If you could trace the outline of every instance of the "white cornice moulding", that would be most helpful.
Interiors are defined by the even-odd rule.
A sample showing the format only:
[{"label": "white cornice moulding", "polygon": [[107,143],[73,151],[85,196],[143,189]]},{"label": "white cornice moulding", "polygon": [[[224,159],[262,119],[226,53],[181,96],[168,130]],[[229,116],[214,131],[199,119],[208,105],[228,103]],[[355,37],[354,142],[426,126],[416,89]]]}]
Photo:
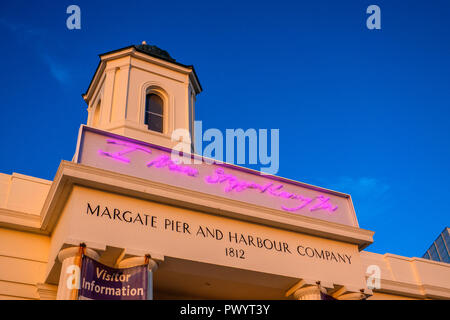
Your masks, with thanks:
[{"label": "white cornice moulding", "polygon": [[385,279],[381,279],[380,288],[378,289],[373,289],[374,292],[399,295],[407,297],[410,297],[422,299],[450,299],[450,289],[448,288],[440,287],[424,284],[419,285]]},{"label": "white cornice moulding", "polygon": [[58,220],[62,210],[74,184],[81,186],[157,202],[200,211],[207,213],[283,229],[358,245],[361,250],[373,242],[373,231],[367,230],[303,216],[263,207],[239,201],[202,193],[157,182],[66,161],[62,161],[59,167],[41,213],[41,222],[40,231],[46,234],[50,234]]},{"label": "white cornice moulding", "polygon": [[9,209],[4,208],[0,208],[0,227],[4,227],[20,231],[25,231],[37,233],[43,233],[40,228],[41,226],[40,217],[39,215],[31,214]]}]

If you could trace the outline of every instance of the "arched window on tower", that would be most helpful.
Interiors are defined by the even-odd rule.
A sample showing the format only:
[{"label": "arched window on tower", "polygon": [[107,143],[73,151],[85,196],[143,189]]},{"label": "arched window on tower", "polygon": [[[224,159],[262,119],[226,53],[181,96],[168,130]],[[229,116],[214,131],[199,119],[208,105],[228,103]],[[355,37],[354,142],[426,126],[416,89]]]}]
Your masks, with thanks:
[{"label": "arched window on tower", "polygon": [[148,129],[154,131],[163,133],[163,101],[159,95],[152,93],[146,94],[145,115],[145,123],[148,127]]}]

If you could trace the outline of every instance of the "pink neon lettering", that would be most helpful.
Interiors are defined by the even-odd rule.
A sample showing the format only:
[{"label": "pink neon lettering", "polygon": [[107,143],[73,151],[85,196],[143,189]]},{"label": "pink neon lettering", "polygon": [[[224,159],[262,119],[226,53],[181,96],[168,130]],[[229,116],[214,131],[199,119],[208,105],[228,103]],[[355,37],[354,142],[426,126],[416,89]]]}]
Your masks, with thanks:
[{"label": "pink neon lettering", "polygon": [[198,175],[198,170],[187,166],[182,166],[178,164],[171,160],[169,156],[165,155],[163,155],[147,163],[147,167],[151,167],[153,166],[157,168],[162,168],[167,167],[170,171],[174,171],[184,173],[190,176],[194,177]]},{"label": "pink neon lettering", "polygon": [[[239,181],[234,175],[226,174],[222,168],[218,168],[214,171],[214,175],[205,177],[205,182],[212,184],[220,184],[226,182],[227,184],[224,190],[226,192],[234,191],[239,192],[248,189],[258,189],[261,193],[265,193],[277,197],[288,199],[300,200],[300,205],[292,208],[282,205],[281,208],[286,211],[292,212],[297,211],[305,207],[313,201],[313,199],[285,191],[275,192],[282,189],[283,185],[274,186],[271,182],[263,186],[253,182]],[[321,209],[327,210],[331,212],[337,210],[338,206],[332,206],[329,202],[330,199],[321,195],[316,198],[320,201],[310,208],[310,212]]]},{"label": "pink neon lettering", "polygon": [[289,208],[283,205],[282,204],[282,209],[286,211],[292,212],[297,211],[303,208],[307,205],[312,201],[312,199],[305,197],[304,197],[300,195],[296,195],[295,194],[294,199],[299,199],[301,202],[302,203],[298,206],[293,208]]},{"label": "pink neon lettering", "polygon": [[257,184],[258,188],[259,190],[260,188],[261,193],[263,193],[273,185],[272,183],[269,183],[264,186],[258,185]]},{"label": "pink neon lettering", "polygon": [[267,189],[269,194],[276,196],[279,196],[279,193],[275,193],[274,191],[278,190],[284,187],[282,186],[284,185],[280,185],[274,188],[272,187],[270,187]]},{"label": "pink neon lettering", "polygon": [[215,175],[213,176],[209,176],[205,177],[205,182],[212,184],[219,184],[228,181],[228,185],[225,187],[224,191],[226,192],[235,191],[240,192],[250,187],[251,188],[255,185],[254,183],[250,183],[243,181],[239,181],[235,176],[227,174],[225,174],[223,169],[219,168],[218,168],[214,171]]},{"label": "pink neon lettering", "polygon": [[288,199],[292,198],[294,195],[288,192],[284,191],[282,192],[281,192],[277,195],[280,197]]},{"label": "pink neon lettering", "polygon": [[310,211],[313,211],[321,209],[327,210],[331,212],[335,211],[338,207],[336,206],[332,206],[329,202],[330,198],[322,195],[321,195],[316,198],[319,202],[310,208]]},{"label": "pink neon lettering", "polygon": [[233,178],[233,176],[225,174],[223,169],[219,168],[218,168],[214,171],[215,175],[216,176],[207,176],[205,179],[206,182],[211,183],[221,183],[225,181],[229,180]]},{"label": "pink neon lettering", "polygon": [[104,156],[110,157],[117,160],[127,163],[130,163],[130,159],[122,156],[126,154],[133,152],[137,150],[145,152],[151,154],[151,150],[148,148],[135,144],[122,141],[113,139],[107,139],[107,143],[116,145],[125,146],[126,148],[122,150],[114,152],[107,152],[99,149],[99,153]]},{"label": "pink neon lettering", "polygon": [[[221,168],[217,168],[212,176],[205,176],[204,182],[211,184],[219,184],[226,183],[224,190],[226,192],[234,191],[239,192],[249,189],[260,190],[258,192],[286,199],[297,200],[301,200],[298,206],[290,208],[281,204],[283,210],[291,212],[297,211],[312,203],[313,199],[296,194],[281,190],[284,186],[280,184],[276,186],[272,183],[261,185],[254,182],[240,180],[235,176],[228,174]],[[114,152],[107,152],[99,149],[99,154],[130,164],[130,159],[123,156],[135,151],[142,151],[150,154],[152,153],[150,149],[136,144],[108,138],[106,143],[125,147],[124,149]],[[163,168],[167,167],[170,171],[183,173],[192,177],[197,177],[199,173],[197,169],[187,166],[183,166],[175,162],[167,155],[162,155],[148,162],[146,167]],[[332,212],[337,210],[339,206],[333,206],[330,202],[330,198],[320,195],[314,199],[315,201],[309,209],[312,212],[318,210],[325,210]]]}]

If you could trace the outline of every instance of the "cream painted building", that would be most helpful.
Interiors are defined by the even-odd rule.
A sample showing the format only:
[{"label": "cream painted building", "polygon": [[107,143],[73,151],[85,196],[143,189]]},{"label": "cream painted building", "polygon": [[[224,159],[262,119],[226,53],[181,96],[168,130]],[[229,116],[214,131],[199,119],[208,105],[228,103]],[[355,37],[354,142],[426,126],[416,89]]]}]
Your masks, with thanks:
[{"label": "cream painted building", "polygon": [[136,265],[142,262],[146,254],[151,256],[154,299],[321,299],[321,292],[338,299],[450,299],[450,264],[423,259],[372,253],[365,250],[373,241],[374,231],[360,229],[350,195],[278,177],[260,175],[256,172],[236,166],[199,163],[182,165],[169,162],[170,149],[180,142],[171,140],[171,131],[181,128],[192,133],[196,96],[202,89],[193,67],[178,63],[162,50],[144,43],[100,55],[100,62],[87,91],[83,96],[88,106],[88,121],[80,129],[77,150],[72,161],[62,161],[52,182],[16,173],[0,175],[0,299],[70,299],[70,292],[65,285],[68,276],[67,267],[72,264],[83,242],[87,247],[87,255],[111,267]]}]

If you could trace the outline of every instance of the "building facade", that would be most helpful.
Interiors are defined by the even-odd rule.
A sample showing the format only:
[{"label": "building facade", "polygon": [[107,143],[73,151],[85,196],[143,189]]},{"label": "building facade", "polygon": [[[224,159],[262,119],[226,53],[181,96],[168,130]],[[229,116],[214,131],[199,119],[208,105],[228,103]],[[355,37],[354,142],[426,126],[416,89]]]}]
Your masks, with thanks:
[{"label": "building facade", "polygon": [[164,50],[142,43],[103,54],[87,91],[83,96],[88,106],[87,124],[80,127],[76,152],[72,161],[62,161],[52,182],[16,173],[0,175],[0,299],[71,299],[76,298],[66,284],[70,276],[69,267],[74,264],[80,252],[80,244],[84,244],[86,255],[110,267],[129,267],[149,262],[154,299],[281,299],[318,300],[325,295],[337,299],[450,299],[450,264],[425,259],[404,257],[387,253],[383,255],[365,251],[372,242],[374,231],[360,229],[350,195],[279,177],[266,175],[234,165],[211,163],[192,153],[181,163],[171,159],[173,148],[180,145],[185,150],[192,150],[192,141],[172,141],[171,134],[175,129],[185,129],[192,137],[196,96],[202,89],[194,68],[177,62]]},{"label": "building facade", "polygon": [[440,234],[430,247],[422,257],[426,259],[442,262],[450,263],[450,228],[446,227]]}]

